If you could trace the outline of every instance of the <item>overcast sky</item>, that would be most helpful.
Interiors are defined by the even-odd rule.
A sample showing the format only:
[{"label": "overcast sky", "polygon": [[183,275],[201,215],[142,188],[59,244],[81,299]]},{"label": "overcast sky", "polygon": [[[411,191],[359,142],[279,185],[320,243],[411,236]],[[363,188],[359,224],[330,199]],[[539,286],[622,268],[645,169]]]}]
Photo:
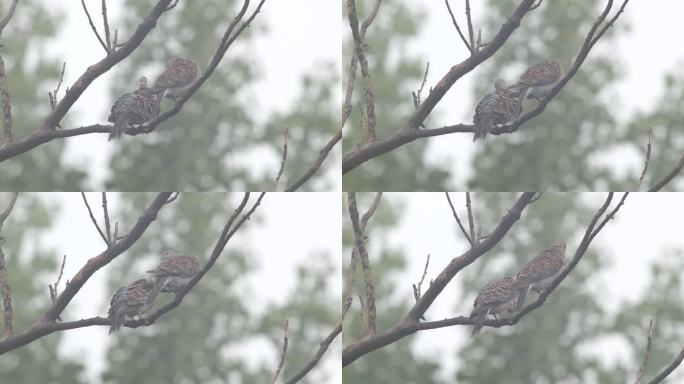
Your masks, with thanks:
[{"label": "overcast sky", "polygon": [[[303,264],[313,255],[328,255],[337,269],[330,281],[335,298],[341,294],[341,265],[341,201],[338,193],[273,193],[267,195],[253,217],[264,221],[250,220],[227,245],[251,250],[258,271],[248,276],[247,285],[260,287],[252,291],[254,307],[257,311],[268,303],[282,303],[292,291],[296,283],[296,267]],[[92,224],[79,193],[40,194],[42,198],[61,205],[59,219],[43,239],[37,240],[58,250],[57,258],[66,253],[67,257],[63,281],[69,280],[88,260],[103,251],[103,243]],[[61,347],[62,353],[82,361],[84,356],[89,378],[94,382],[103,367],[106,349],[109,339],[106,327],[88,327],[64,332],[65,340]],[[69,316],[73,319],[103,316],[111,294],[106,287],[107,267],[99,271],[90,279],[68,307]],[[330,384],[342,383],[339,368],[341,345],[338,339],[331,347],[319,368],[327,370],[335,379]],[[264,349],[265,344],[254,343],[244,355],[252,358],[253,363],[271,358],[275,367],[278,356],[269,354],[271,349]],[[99,218],[100,194],[88,194],[88,199]],[[119,202],[119,194],[108,194],[111,212],[115,212]],[[228,209],[232,211],[241,195],[232,194],[233,204]],[[125,252],[113,262],[124,262],[128,256]],[[44,282],[46,286],[54,281],[53,275]],[[257,198],[254,193],[249,204]],[[136,332],[125,328],[122,332]]]},{"label": "overcast sky", "polygon": [[[663,75],[684,65],[684,44],[671,44],[670,36],[684,36],[684,25],[681,21],[681,16],[684,12],[684,2],[677,0],[661,0],[656,3],[651,1],[631,1],[617,23],[629,23],[631,30],[622,32],[606,51],[604,40],[600,40],[588,58],[590,61],[593,53],[610,51],[626,72],[611,94],[619,95],[619,101],[613,103],[614,111],[620,123],[624,123],[637,111],[647,111],[654,105],[663,89]],[[410,52],[430,62],[430,70],[425,89],[433,85],[455,64],[467,59],[468,53],[455,31],[443,1],[421,1],[419,6],[427,11],[427,19],[421,23],[421,34],[412,44]],[[474,152],[471,136],[462,134],[451,134],[429,139],[428,160],[433,163],[452,164],[459,169],[453,171],[454,178],[451,185],[463,187],[470,174],[469,164]],[[456,86],[452,87],[435,109],[433,115],[441,117],[434,123],[439,126],[472,121],[472,109],[476,102],[472,97],[473,80],[476,74],[477,69],[460,80]],[[637,167],[641,166],[643,159],[629,152],[613,162]],[[486,9],[480,2],[471,2],[474,25],[478,25]],[[452,9],[459,21],[464,22],[463,0],[451,0]],[[434,36],[448,36],[454,44],[449,44],[449,49],[445,49],[444,40]],[[597,1],[597,16],[599,3],[602,8],[607,1]],[[616,2],[615,9],[622,2]],[[409,3],[414,0],[402,0]]]},{"label": "overcast sky", "polygon": [[[260,112],[254,116],[264,119],[273,111],[287,111],[291,106],[292,101],[299,92],[299,81],[303,75],[324,64],[334,63],[341,72],[341,7],[333,1],[307,0],[271,0],[266,2],[253,25],[268,25],[268,32],[250,42],[249,48],[258,59],[258,70],[263,76],[255,85],[252,93],[258,104],[250,107]],[[59,7],[66,15],[67,21],[59,24],[62,28],[57,38],[57,43],[48,46],[48,55],[55,58],[58,62],[67,61],[64,84],[71,84],[91,65],[102,59],[104,52],[90,28],[79,1],[56,2],[49,0],[43,0],[46,7]],[[67,160],[79,165],[88,164],[88,173],[98,189],[107,175],[107,166],[111,151],[111,144],[106,141],[105,135],[91,134],[68,139]],[[105,122],[111,102],[109,90],[112,73],[108,73],[96,79],[70,111],[69,116],[74,125],[86,125]],[[280,157],[259,151],[254,156],[258,166],[257,172],[267,166],[276,171]],[[122,12],[121,2],[109,2],[108,9],[110,24],[115,26]],[[100,17],[99,2],[89,2],[91,15]],[[325,176],[341,185],[340,172],[330,172]],[[238,39],[234,49],[245,49]],[[250,10],[259,2],[253,1]],[[331,138],[335,127],[331,127]],[[339,163],[340,157],[336,156],[335,160]]]},{"label": "overcast sky", "polygon": [[[639,193],[630,195],[614,220],[610,221],[595,239],[591,246],[609,265],[600,276],[601,283],[609,289],[600,299],[598,303],[615,308],[620,303],[637,299],[647,284],[652,261],[665,250],[675,248],[684,249],[684,238],[682,234],[684,219],[683,215],[673,215],[672,212],[684,212],[684,194],[656,194]],[[407,269],[395,278],[404,284],[398,284],[396,295],[413,301],[411,284],[419,280],[424,268],[426,254],[431,256],[426,282],[433,278],[455,257],[463,253],[468,248],[466,240],[461,236],[443,193],[384,193],[382,204],[402,205],[400,225],[388,234],[386,242],[403,251],[407,257]],[[454,358],[456,350],[467,340],[470,331],[468,327],[457,326],[422,332],[414,336],[416,350],[428,357],[443,356],[444,378],[452,377],[459,362]],[[468,315],[472,309],[472,303],[461,301],[461,279],[456,275],[428,312],[428,318],[434,320],[461,315]],[[598,208],[606,197],[606,193],[591,193],[582,196],[589,206]],[[596,353],[609,359],[615,357],[615,344],[604,344],[597,345]],[[452,193],[452,200],[459,214],[465,212],[463,193]],[[578,244],[568,240],[568,252],[574,252]],[[613,206],[622,195],[617,194],[613,201]],[[478,206],[476,193],[472,204]],[[629,357],[625,353],[621,358]],[[372,236],[369,244],[373,244]]]}]

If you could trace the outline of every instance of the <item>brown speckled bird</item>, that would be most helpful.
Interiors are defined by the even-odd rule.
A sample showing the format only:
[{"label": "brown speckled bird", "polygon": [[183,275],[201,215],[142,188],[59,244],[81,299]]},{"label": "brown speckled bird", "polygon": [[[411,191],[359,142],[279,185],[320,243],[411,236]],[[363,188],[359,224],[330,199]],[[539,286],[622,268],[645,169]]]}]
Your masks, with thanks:
[{"label": "brown speckled bird", "polygon": [[190,59],[180,58],[175,58],[168,61],[165,71],[155,80],[152,91],[159,94],[160,99],[165,94],[167,98],[176,99],[184,91],[192,85],[200,77],[200,71],[197,63]]},{"label": "brown speckled bird", "polygon": [[520,77],[517,83],[508,88],[521,94],[521,101],[526,97],[530,99],[540,99],[546,96],[549,90],[554,87],[559,80],[563,77],[564,73],[563,66],[558,61],[552,60],[534,64],[527,69]]},{"label": "brown speckled bird", "polygon": [[554,246],[549,249],[544,250],[537,256],[531,260],[518,272],[515,283],[510,287],[518,292],[517,297],[516,311],[522,308],[529,287],[537,288],[547,286],[552,282],[555,277],[559,274],[566,262],[564,257],[565,253],[566,245],[565,241],[559,241]]},{"label": "brown speckled bird", "polygon": [[496,318],[500,318],[501,314],[509,312],[508,308],[514,306],[510,302],[515,302],[516,292],[510,288],[514,284],[515,279],[508,277],[503,279],[494,281],[486,285],[480,292],[474,302],[474,308],[470,316],[474,321],[473,328],[471,336],[475,336],[479,333],[488,314],[492,314]]},{"label": "brown speckled bird", "polygon": [[158,114],[158,105],[156,101],[157,95],[150,90],[147,86],[147,77],[140,77],[140,88],[132,93],[125,93],[117,99],[111,109],[108,121],[113,122],[114,126],[108,137],[108,141],[119,138],[126,130],[131,125],[142,124],[150,120]]},{"label": "brown speckled bird", "polygon": [[177,292],[181,289],[199,272],[200,266],[199,260],[195,257],[191,256],[177,255],[170,251],[165,251],[162,256],[162,260],[156,268],[146,272],[153,275],[155,280],[153,289],[144,306],[141,310],[141,313],[145,313],[152,307],[153,303],[160,291],[167,292]]},{"label": "brown speckled bird", "polygon": [[127,316],[133,318],[140,316],[141,310],[153,288],[154,283],[146,279],[139,279],[128,286],[119,288],[110,300],[110,307],[108,313],[108,317],[111,323],[109,334],[119,330],[125,321]]},{"label": "brown speckled bird", "polygon": [[475,127],[473,141],[480,139],[484,139],[493,128],[495,124],[504,124],[513,120],[519,116],[521,112],[521,100],[516,93],[511,91],[505,87],[505,82],[501,79],[497,79],[495,83],[495,91],[484,96],[476,106],[475,113],[473,120]]}]

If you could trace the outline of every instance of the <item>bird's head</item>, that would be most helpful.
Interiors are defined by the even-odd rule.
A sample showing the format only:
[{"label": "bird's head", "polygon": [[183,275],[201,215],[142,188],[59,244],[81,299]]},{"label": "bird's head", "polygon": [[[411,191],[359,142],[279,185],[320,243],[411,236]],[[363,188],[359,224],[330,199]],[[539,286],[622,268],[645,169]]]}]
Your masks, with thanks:
[{"label": "bird's head", "polygon": [[494,85],[496,90],[501,90],[506,88],[506,81],[500,78],[495,80]]}]

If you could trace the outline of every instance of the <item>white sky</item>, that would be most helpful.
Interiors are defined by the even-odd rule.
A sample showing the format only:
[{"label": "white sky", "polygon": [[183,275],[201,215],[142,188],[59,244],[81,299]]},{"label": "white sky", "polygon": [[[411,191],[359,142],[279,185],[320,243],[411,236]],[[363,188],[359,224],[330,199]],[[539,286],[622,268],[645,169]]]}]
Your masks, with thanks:
[{"label": "white sky", "polygon": [[[609,45],[615,53],[615,59],[624,64],[625,78],[619,82],[613,91],[619,98],[619,104],[614,104],[614,112],[623,123],[636,111],[650,110],[662,90],[663,75],[681,66],[684,61],[684,44],[672,44],[668,36],[680,36],[684,34],[684,26],[681,22],[681,16],[684,11],[684,2],[677,0],[661,0],[655,7],[652,1],[631,1],[617,23],[629,22],[632,31],[621,32],[617,39],[617,44]],[[469,55],[454,28],[443,1],[423,1],[419,5],[427,11],[427,18],[422,24],[421,34],[410,48],[410,52],[430,62],[430,70],[425,89],[433,85],[455,64],[465,59]],[[428,161],[435,164],[454,164],[452,186],[463,187],[470,174],[470,160],[474,153],[471,136],[462,134],[451,134],[429,139]],[[433,123],[440,126],[472,121],[472,108],[475,102],[470,95],[477,69],[460,80],[446,95],[432,114],[440,117]],[[634,158],[632,153],[616,153],[612,164],[628,162],[630,166],[640,167],[643,160]],[[460,26],[464,25],[464,0],[451,0],[450,4]],[[471,8],[476,28],[486,9],[477,2],[471,2]],[[595,47],[596,52],[604,50],[606,45],[602,39]],[[434,36],[443,36],[451,40],[446,50],[444,40]],[[600,6],[604,5],[606,1],[600,1]]]},{"label": "white sky", "polygon": [[[639,193],[630,195],[614,220],[608,223],[592,244],[591,248],[599,251],[609,266],[601,275],[600,280],[608,289],[607,294],[600,299],[600,303],[612,308],[625,300],[636,300],[648,282],[649,266],[654,258],[665,250],[677,247],[684,250],[684,239],[681,235],[684,224],[684,217],[671,213],[684,211],[684,194],[656,194]],[[382,240],[404,251],[407,256],[407,269],[396,278],[400,283],[395,295],[413,301],[411,284],[418,281],[423,272],[426,255],[431,255],[426,281],[436,276],[452,259],[467,250],[467,243],[460,233],[443,193],[415,193],[409,194],[387,193],[382,196],[386,203],[396,204],[400,201],[402,214],[400,225]],[[443,356],[444,378],[452,377],[458,363],[455,358],[455,352],[468,338],[470,328],[457,326],[422,332],[415,336],[415,347],[418,352],[430,357]],[[472,308],[472,302],[461,302],[461,280],[457,275],[427,313],[427,318],[436,320],[463,314],[468,315]],[[595,352],[604,357],[615,357],[615,344],[609,343],[597,344]],[[593,193],[582,196],[590,206],[598,208],[605,198],[605,193]],[[464,193],[452,193],[451,197],[460,216],[465,213]],[[568,249],[573,252],[578,244],[568,240]],[[613,206],[622,195],[616,194]],[[477,205],[477,193],[472,204]],[[369,240],[372,248],[373,237]],[[626,354],[618,357],[628,358]]]},{"label": "white sky", "polygon": [[[248,48],[258,60],[259,69],[263,77],[255,85],[252,92],[258,105],[252,106],[258,121],[263,121],[273,111],[288,111],[294,98],[299,92],[299,79],[305,74],[325,62],[333,62],[341,69],[340,33],[341,29],[341,8],[331,1],[309,0],[268,0],[252,25],[268,25],[268,32],[258,37],[247,47],[236,42],[235,46],[237,50]],[[63,85],[69,86],[91,65],[102,59],[104,52],[90,28],[79,1],[58,2],[43,0],[46,6],[61,8],[66,14],[67,22],[61,23],[62,29],[58,36],[58,43],[48,47],[48,54],[59,61],[68,60]],[[92,134],[67,139],[67,160],[80,165],[88,163],[88,174],[92,179],[97,190],[107,176],[107,166],[111,151],[104,135]],[[81,97],[69,113],[73,126],[105,122],[110,107],[109,87],[114,69],[96,80]],[[262,150],[257,150],[249,156],[252,164],[257,163],[257,175],[265,166],[276,171],[280,158]],[[110,25],[115,25],[121,13],[121,6],[116,2],[109,2],[108,9]],[[89,2],[89,10],[97,25],[101,24],[100,2]],[[328,172],[325,177],[341,186],[341,177],[335,172]],[[335,148],[327,161],[340,162],[339,149]],[[330,137],[334,134],[335,127],[330,127]],[[257,2],[253,1],[250,10],[254,8]]]},{"label": "white sky", "polygon": [[[262,203],[253,216],[264,221],[248,221],[228,245],[252,250],[253,258],[258,264],[257,271],[249,276],[247,284],[252,287],[259,285],[259,290],[253,290],[254,308],[259,310],[269,303],[282,303],[292,291],[296,283],[296,267],[306,262],[308,257],[317,252],[327,252],[337,269],[332,276],[340,276],[341,272],[341,201],[338,193],[273,193],[266,195]],[[104,250],[103,243],[92,224],[79,193],[63,194],[42,194],[42,198],[61,203],[59,219],[44,239],[37,239],[43,244],[52,246],[59,251],[55,256],[68,255],[62,282],[69,279],[91,258]],[[86,365],[88,376],[94,383],[103,367],[108,339],[106,327],[88,327],[64,332],[65,339],[61,347],[63,353],[81,360],[86,356]],[[111,295],[106,286],[107,267],[99,271],[90,279],[68,307],[71,320],[105,315],[104,310]],[[321,364],[316,369],[326,369],[335,379],[330,384],[341,383],[341,376],[337,375],[341,356],[340,342],[336,340],[332,345]],[[271,359],[275,368],[277,357],[264,349],[264,344],[257,343],[248,347],[243,355],[253,357],[252,362]],[[88,198],[97,218],[101,216],[100,193],[87,193]],[[119,193],[107,194],[111,212],[115,211],[119,201]],[[341,279],[331,279],[334,297],[341,295]],[[128,256],[124,253],[113,262],[122,262]],[[52,283],[56,276],[52,276],[45,284]],[[249,206],[257,197],[253,194]],[[122,332],[136,332],[125,328]],[[232,210],[237,202],[226,209]],[[241,196],[234,194],[233,201]]]}]

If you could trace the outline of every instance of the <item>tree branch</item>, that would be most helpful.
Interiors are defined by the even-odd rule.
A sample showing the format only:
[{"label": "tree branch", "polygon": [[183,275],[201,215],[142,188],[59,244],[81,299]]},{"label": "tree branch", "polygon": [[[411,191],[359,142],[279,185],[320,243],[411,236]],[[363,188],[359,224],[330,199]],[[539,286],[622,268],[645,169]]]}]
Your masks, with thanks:
[{"label": "tree branch", "polygon": [[649,127],[648,134],[648,141],[645,160],[644,163],[644,167],[636,185],[635,191],[638,192],[640,188],[647,171],[649,165],[651,153],[652,141],[652,127]]},{"label": "tree branch", "polygon": [[99,226],[95,217],[90,207],[84,192],[80,192],[85,205],[87,209],[91,220],[101,237],[109,248],[110,243],[108,239],[108,238]]},{"label": "tree branch", "polygon": [[445,0],[445,4],[452,21],[453,24],[461,39],[469,51],[470,51],[471,55],[475,53],[474,49],[469,43],[460,29],[458,25],[454,15],[452,11],[448,0]]},{"label": "tree branch", "polygon": [[[3,306],[3,323],[4,330],[1,339],[8,337],[12,334],[13,330],[12,324],[13,314],[11,302],[11,292],[8,275],[5,256],[1,245],[2,237],[0,237],[0,284],[2,288]],[[14,207],[15,204],[18,197],[18,192],[12,193],[8,204],[0,215],[0,232],[5,221],[9,216]]]},{"label": "tree branch", "polygon": [[275,384],[280,373],[283,367],[287,352],[288,342],[288,326],[289,322],[286,318],[284,327],[285,333],[284,331],[283,347],[279,363],[273,378],[272,380],[272,384]]},{"label": "tree branch", "polygon": [[665,176],[662,180],[656,183],[653,187],[649,189],[649,192],[658,192],[664,187],[681,172],[684,167],[684,152],[682,156],[671,172]]},{"label": "tree branch", "polygon": [[460,256],[454,258],[439,274],[418,301],[409,311],[401,321],[385,332],[368,336],[345,347],[343,351],[342,365],[345,366],[368,353],[383,347],[418,331],[421,324],[419,320],[454,276],[491,249],[505,236],[519,218],[526,207],[534,197],[535,192],[524,192],[515,203],[503,217],[492,233],[486,239],[470,249]]},{"label": "tree branch", "polygon": [[[40,319],[31,327],[21,334],[8,337],[0,341],[0,355],[30,343],[57,330],[61,330],[56,321],[69,303],[93,274],[106,265],[119,255],[124,252],[137,241],[156,218],[158,213],[166,204],[171,192],[164,192],[157,195],[157,196],[139,218],[133,227],[123,239],[100,254],[90,259],[77,273]],[[109,325],[109,320],[107,320],[105,325]]]},{"label": "tree branch", "polygon": [[304,377],[312,369],[316,366],[324,354],[337,336],[341,333],[342,327],[342,322],[340,322],[322,342],[318,345],[320,346],[312,358],[307,365],[294,376],[286,381],[285,384],[292,384],[296,383]]},{"label": "tree branch", "polygon": [[9,23],[11,20],[14,14],[18,1],[19,0],[13,0],[7,13],[2,19],[0,22],[0,36],[1,36],[4,29]]},{"label": "tree branch", "polygon": [[650,380],[649,384],[656,384],[662,382],[666,378],[681,364],[684,359],[684,348],[683,348],[673,362],[669,365],[651,381]]},{"label": "tree branch", "polygon": [[646,369],[650,355],[652,346],[652,339],[653,333],[652,329],[653,325],[653,319],[650,319],[649,324],[647,338],[647,344],[646,351],[644,355],[644,359],[642,364],[638,372],[637,377],[634,384],[640,384],[644,373]]},{"label": "tree branch", "polygon": [[342,131],[341,126],[336,133],[331,139],[319,152],[319,154],[316,160],[312,166],[307,172],[285,189],[286,192],[294,192],[307,182],[318,170],[329,154],[335,145],[341,140],[342,136]]},{"label": "tree branch", "polygon": [[475,243],[473,239],[471,239],[468,233],[463,225],[460,220],[457,214],[448,192],[445,192],[446,197],[450,207],[453,215],[461,231],[468,241],[472,248],[475,244]]},{"label": "tree branch", "polygon": [[282,155],[281,164],[279,170],[277,174],[272,188],[274,192],[277,191],[277,187],[284,170],[285,164],[287,159],[288,141],[288,128],[286,125],[284,132],[284,138]]},{"label": "tree branch", "polygon": [[[362,228],[357,207],[355,193],[351,192],[348,195],[348,204],[349,214],[355,237],[355,248],[357,249],[361,262],[364,278],[366,293],[367,323],[367,334],[376,334],[376,325],[375,290],[373,281],[371,268],[367,251],[365,247],[366,236],[365,233],[365,228]],[[379,197],[376,197],[376,201],[379,201]]]},{"label": "tree branch", "polygon": [[89,13],[84,0],[81,0],[82,7],[86,15],[91,28],[93,32],[97,38],[100,44],[108,55],[109,55],[110,51],[108,45],[103,40],[99,34]]},{"label": "tree branch", "polygon": [[0,148],[11,143],[12,141],[12,125],[11,102],[11,96],[9,90],[9,84],[7,79],[5,66],[2,54],[0,54],[0,96],[2,105],[3,119],[3,142]]}]

